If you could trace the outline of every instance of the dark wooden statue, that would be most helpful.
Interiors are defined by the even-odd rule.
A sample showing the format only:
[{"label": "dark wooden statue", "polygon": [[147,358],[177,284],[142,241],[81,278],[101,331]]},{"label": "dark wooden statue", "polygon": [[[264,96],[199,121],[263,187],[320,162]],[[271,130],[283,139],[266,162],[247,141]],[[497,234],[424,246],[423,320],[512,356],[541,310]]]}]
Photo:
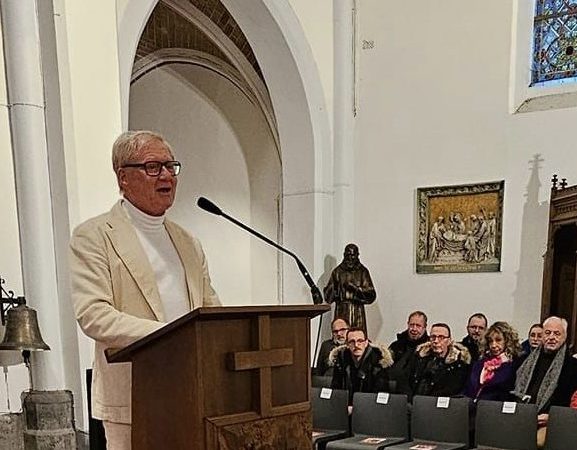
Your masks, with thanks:
[{"label": "dark wooden statue", "polygon": [[335,303],[335,318],[343,318],[353,327],[361,328],[366,331],[366,318],[364,309],[364,305],[373,303],[376,298],[376,293],[368,269],[360,263],[358,246],[354,244],[348,244],[345,248],[342,262],[333,270],[329,281],[327,285],[324,289],[324,298],[327,303]]}]

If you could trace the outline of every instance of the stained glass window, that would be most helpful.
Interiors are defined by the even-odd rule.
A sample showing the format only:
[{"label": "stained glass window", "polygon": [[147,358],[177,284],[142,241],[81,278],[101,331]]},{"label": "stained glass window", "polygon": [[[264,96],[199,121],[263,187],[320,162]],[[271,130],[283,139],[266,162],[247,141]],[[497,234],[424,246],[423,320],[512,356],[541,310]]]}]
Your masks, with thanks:
[{"label": "stained glass window", "polygon": [[532,85],[571,82],[577,82],[577,0],[536,0],[536,5],[534,23],[534,45],[533,54]]}]

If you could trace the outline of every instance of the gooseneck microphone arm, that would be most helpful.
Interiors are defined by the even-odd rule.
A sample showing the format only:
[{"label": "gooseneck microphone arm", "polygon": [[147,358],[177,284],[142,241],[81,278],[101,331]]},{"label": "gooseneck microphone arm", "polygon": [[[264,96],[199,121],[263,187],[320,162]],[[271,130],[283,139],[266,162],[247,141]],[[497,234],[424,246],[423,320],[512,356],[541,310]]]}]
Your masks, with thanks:
[{"label": "gooseneck microphone arm", "polygon": [[221,216],[232,222],[255,236],[273,246],[279,250],[291,256],[295,261],[306,282],[310,288],[313,301],[314,304],[320,304],[324,301],[322,295],[319,289],[314,282],[306,268],[300,260],[294,253],[278,244],[255,230],[251,228],[234,218],[223,212],[219,207],[209,200],[203,197],[199,197],[197,204],[200,208],[210,213]]}]

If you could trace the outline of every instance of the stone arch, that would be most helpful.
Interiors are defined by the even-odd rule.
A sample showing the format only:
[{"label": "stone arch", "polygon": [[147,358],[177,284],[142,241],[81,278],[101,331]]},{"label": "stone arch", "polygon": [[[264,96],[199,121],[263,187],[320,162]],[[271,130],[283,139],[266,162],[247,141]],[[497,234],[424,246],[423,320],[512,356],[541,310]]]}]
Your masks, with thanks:
[{"label": "stone arch", "polygon": [[[302,257],[312,273],[321,272],[327,243],[325,218],[331,218],[325,212],[330,201],[330,193],[327,186],[331,186],[332,175],[332,155],[329,122],[320,80],[312,54],[298,20],[288,3],[267,0],[246,2],[239,0],[221,0],[241,27],[252,47],[264,76],[274,111],[282,160],[282,180],[283,190],[280,204],[283,219],[281,241]],[[118,33],[123,125],[126,129],[128,122],[128,106],[132,65],[138,41],[157,0],[128,0],[119,14]],[[291,261],[283,267],[283,297],[302,302],[309,293]]]}]

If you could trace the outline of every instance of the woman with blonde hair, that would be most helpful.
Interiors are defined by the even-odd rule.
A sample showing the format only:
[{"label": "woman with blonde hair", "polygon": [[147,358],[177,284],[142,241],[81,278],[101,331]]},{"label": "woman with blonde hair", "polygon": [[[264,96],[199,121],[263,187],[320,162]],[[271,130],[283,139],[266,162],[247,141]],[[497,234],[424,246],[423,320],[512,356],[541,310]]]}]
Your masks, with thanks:
[{"label": "woman with blonde hair", "polygon": [[480,399],[502,401],[513,399],[510,393],[515,387],[515,374],[519,364],[519,358],[522,352],[517,331],[512,328],[507,322],[499,321],[492,324],[486,332],[481,344],[481,349],[482,358],[473,365],[464,393],[475,401]]}]

